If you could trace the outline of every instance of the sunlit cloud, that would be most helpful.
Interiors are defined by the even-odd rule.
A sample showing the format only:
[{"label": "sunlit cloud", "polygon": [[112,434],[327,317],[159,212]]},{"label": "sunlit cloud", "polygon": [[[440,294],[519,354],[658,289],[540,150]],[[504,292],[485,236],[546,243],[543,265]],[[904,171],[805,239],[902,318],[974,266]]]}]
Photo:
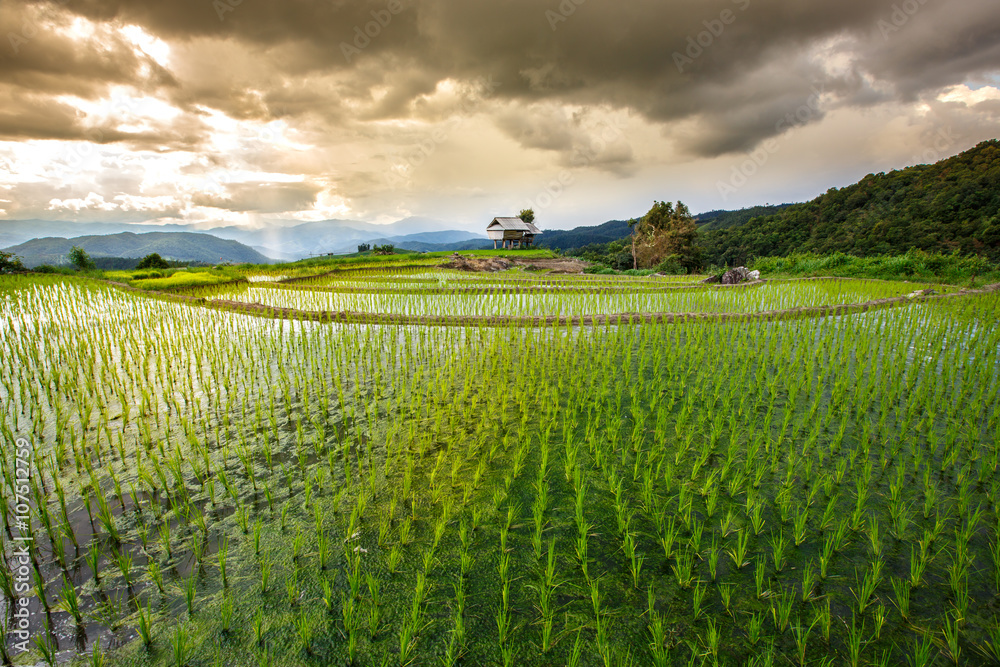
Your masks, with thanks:
[{"label": "sunlit cloud", "polygon": [[[17,0],[0,4],[0,34],[15,35],[16,47],[0,53],[0,217],[183,222],[200,226],[348,218],[386,222],[409,216],[438,218],[476,229],[482,220],[542,200],[538,220],[558,228],[641,214],[654,199],[684,200],[694,210],[806,199],[828,188],[935,153],[944,158],[1000,133],[1000,17],[988,0],[946,6],[929,4],[888,33],[878,26],[893,15],[893,0],[805,6],[795,0],[736,2],[731,22],[715,25],[719,7],[681,2],[586,4],[555,31],[532,0],[483,5],[439,0],[410,4],[348,61],[339,45],[370,18],[363,3],[238,4],[220,20],[209,4],[152,4],[136,0],[42,3]],[[765,144],[776,148],[753,181],[726,201],[715,188],[720,176]],[[955,138],[941,151],[941,132]],[[678,69],[677,52],[691,60]],[[562,179],[558,196],[545,194]]]}]

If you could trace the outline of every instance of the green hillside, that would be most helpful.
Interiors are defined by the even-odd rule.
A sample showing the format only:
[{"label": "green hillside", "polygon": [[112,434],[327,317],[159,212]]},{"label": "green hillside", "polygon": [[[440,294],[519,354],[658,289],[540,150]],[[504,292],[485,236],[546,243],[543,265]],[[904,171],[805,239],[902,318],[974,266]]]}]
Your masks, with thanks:
[{"label": "green hillside", "polygon": [[566,250],[597,244],[608,243],[628,236],[631,232],[628,221],[614,220],[596,226],[580,227],[569,230],[545,230],[540,238],[538,245],[546,248]]},{"label": "green hillside", "polygon": [[709,231],[701,236],[706,262],[718,264],[743,264],[756,257],[781,256],[803,252],[825,254],[839,252],[857,256],[900,254],[912,249],[934,252],[976,254],[1000,262],[1000,140],[990,140],[956,156],[931,165],[920,165],[887,173],[870,174],[856,184],[840,189],[834,188],[812,201],[791,206],[775,214],[756,217],[739,226]]},{"label": "green hillside", "polygon": [[794,204],[782,204],[778,205],[764,205],[735,210],[715,210],[696,215],[695,220],[699,227],[699,231],[703,231],[728,228],[741,225],[756,217],[775,214]]},{"label": "green hillside", "polygon": [[107,257],[130,258],[143,257],[151,253],[157,253],[165,259],[206,263],[269,263],[269,259],[255,250],[236,241],[221,239],[210,234],[181,232],[154,232],[142,234],[125,232],[120,234],[82,236],[70,239],[56,237],[36,239],[5,249],[22,258],[25,265],[31,267],[43,264],[64,264],[70,248],[75,245],[83,248],[94,258]]}]

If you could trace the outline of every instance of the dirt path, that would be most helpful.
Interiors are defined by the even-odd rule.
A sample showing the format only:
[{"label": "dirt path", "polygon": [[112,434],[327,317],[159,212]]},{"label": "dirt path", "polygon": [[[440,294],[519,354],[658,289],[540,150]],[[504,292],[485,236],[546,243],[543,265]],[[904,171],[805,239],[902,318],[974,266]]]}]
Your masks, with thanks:
[{"label": "dirt path", "polygon": [[591,265],[590,263],[577,258],[563,257],[565,258],[543,259],[538,259],[534,260],[513,258],[511,261],[517,266],[521,266],[527,270],[537,270],[546,271],[551,274],[582,274],[584,269]]}]

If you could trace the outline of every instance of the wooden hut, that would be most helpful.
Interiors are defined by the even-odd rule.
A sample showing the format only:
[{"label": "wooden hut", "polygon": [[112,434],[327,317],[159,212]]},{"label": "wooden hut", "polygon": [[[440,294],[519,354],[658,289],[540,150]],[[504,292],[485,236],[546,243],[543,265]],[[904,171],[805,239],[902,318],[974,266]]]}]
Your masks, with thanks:
[{"label": "wooden hut", "polygon": [[540,235],[541,231],[532,223],[527,223],[516,217],[496,217],[487,227],[488,238],[494,241],[494,249],[498,249],[498,242],[501,242],[503,248],[513,248],[518,247],[523,248],[531,246],[536,235]]}]

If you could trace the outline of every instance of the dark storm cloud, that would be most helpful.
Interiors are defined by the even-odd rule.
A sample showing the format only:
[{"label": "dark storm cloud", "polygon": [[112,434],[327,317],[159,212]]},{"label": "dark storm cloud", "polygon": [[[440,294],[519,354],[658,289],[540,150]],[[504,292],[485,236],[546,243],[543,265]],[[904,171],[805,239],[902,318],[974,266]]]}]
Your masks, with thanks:
[{"label": "dark storm cloud", "polygon": [[[682,148],[702,157],[745,150],[788,129],[780,120],[800,111],[815,86],[827,92],[826,105],[868,106],[891,100],[910,101],[1000,68],[1000,15],[993,0],[842,0],[838,2],[807,0],[617,0],[511,0],[500,2],[457,0],[305,0],[283,3],[242,0],[68,0],[62,6],[33,5],[99,22],[139,25],[177,47],[178,58],[168,75],[147,74],[142,84],[164,86],[173,102],[185,108],[213,107],[242,120],[311,115],[333,126],[356,120],[407,118],[419,114],[417,101],[433,92],[442,79],[466,81],[489,76],[503,83],[493,99],[525,105],[546,102],[628,109],[665,126],[686,119],[695,128],[677,140]],[[67,61],[75,76],[60,76],[51,62],[13,61],[14,71],[0,74],[0,79],[37,90],[93,85],[117,79],[138,80],[134,55],[121,59],[78,56]],[[497,118],[498,128],[524,145],[546,149],[572,141],[564,128],[504,112]],[[228,52],[225,58],[204,59],[204,51],[185,47],[212,41]],[[821,120],[825,108],[816,108],[802,123]]]}]

